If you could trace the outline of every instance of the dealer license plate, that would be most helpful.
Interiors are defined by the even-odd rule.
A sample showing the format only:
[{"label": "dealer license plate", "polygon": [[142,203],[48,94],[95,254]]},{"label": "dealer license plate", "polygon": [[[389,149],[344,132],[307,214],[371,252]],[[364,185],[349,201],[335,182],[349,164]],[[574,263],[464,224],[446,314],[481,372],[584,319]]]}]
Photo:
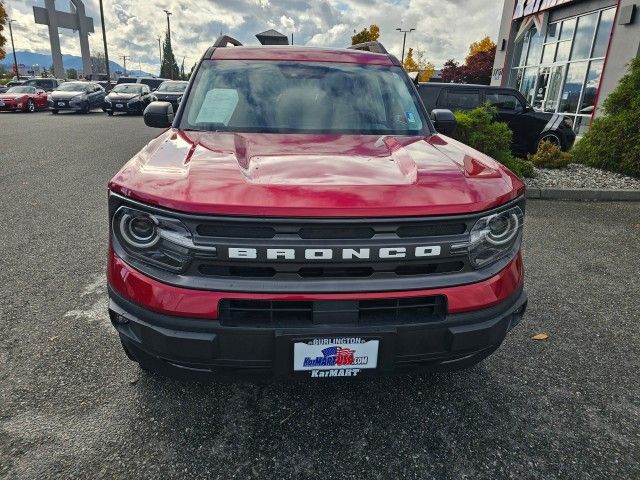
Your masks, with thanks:
[{"label": "dealer license plate", "polygon": [[123,104],[116,104],[116,108],[123,108]]},{"label": "dealer license plate", "polygon": [[295,372],[310,372],[310,377],[335,377],[356,376],[363,370],[377,368],[379,340],[365,339],[358,337],[338,337],[334,338],[315,338],[308,341],[298,341],[294,343],[293,368]]},{"label": "dealer license plate", "polygon": [[65,106],[65,102],[59,101],[58,104],[58,106],[64,107]]}]

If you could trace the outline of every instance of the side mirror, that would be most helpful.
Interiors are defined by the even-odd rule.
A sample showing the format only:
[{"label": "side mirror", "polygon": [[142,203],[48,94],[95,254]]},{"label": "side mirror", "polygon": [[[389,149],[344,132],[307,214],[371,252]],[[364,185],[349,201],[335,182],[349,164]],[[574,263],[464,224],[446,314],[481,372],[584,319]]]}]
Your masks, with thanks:
[{"label": "side mirror", "polygon": [[172,124],[174,117],[173,107],[170,102],[151,102],[145,109],[143,115],[144,121],[147,126],[155,128],[169,128]]},{"label": "side mirror", "polygon": [[452,111],[447,109],[433,109],[430,116],[436,130],[438,132],[449,136],[456,132],[457,125],[457,121]]}]

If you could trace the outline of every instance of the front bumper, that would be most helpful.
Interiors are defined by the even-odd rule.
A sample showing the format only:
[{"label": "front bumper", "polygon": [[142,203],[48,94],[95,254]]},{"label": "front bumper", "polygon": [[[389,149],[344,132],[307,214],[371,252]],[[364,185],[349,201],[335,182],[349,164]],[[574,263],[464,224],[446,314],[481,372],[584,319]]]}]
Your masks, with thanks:
[{"label": "front bumper", "polygon": [[144,368],[179,377],[208,374],[228,374],[236,378],[241,375],[283,378],[309,377],[309,372],[293,372],[293,340],[343,336],[379,339],[378,368],[371,370],[361,370],[359,376],[401,373],[424,368],[455,369],[473,365],[493,352],[513,327],[519,323],[526,309],[527,297],[521,286],[499,304],[481,310],[447,315],[444,320],[423,323],[399,324],[391,322],[383,325],[367,326],[336,324],[299,328],[237,327],[223,326],[217,321],[171,316],[150,311],[126,299],[110,287],[109,315],[119,334],[127,354]]},{"label": "front bumper", "polygon": [[134,113],[141,113],[144,109],[144,102],[134,102],[130,104],[126,102],[113,102],[109,103],[104,101],[102,109],[106,112],[109,111],[113,112]]},{"label": "front bumper", "polygon": [[8,103],[7,101],[4,105],[0,106],[0,111],[15,111],[24,110],[25,106],[24,104],[12,103]]}]

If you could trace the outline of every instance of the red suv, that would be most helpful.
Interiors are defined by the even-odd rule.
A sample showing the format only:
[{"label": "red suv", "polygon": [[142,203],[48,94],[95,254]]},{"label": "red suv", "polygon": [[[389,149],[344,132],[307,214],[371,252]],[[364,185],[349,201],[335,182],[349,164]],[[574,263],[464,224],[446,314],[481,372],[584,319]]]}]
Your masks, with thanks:
[{"label": "red suv", "polygon": [[260,374],[271,377],[358,377],[425,368],[453,369],[471,366],[491,354],[523,316],[528,301],[523,289],[522,237],[525,187],[520,179],[496,161],[436,131],[452,129],[452,113],[440,110],[428,115],[412,83],[397,60],[376,42],[345,49],[259,46],[245,47],[225,36],[209,49],[197,67],[175,115],[169,102],[152,102],[145,111],[146,124],[167,129],[132,158],[109,183],[110,244],[108,265],[109,313],[128,356],[143,368],[178,375],[198,373]]}]

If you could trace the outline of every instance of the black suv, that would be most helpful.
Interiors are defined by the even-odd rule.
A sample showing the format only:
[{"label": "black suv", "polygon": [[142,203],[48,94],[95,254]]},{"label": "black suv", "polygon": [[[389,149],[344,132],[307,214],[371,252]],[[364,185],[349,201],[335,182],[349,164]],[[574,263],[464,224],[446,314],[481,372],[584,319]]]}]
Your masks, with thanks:
[{"label": "black suv", "polygon": [[473,109],[487,102],[497,108],[498,120],[507,123],[513,134],[513,140],[512,149],[515,154],[521,155],[535,152],[542,141],[546,140],[558,145],[565,151],[571,148],[575,140],[575,135],[570,117],[559,114],[540,112],[533,109],[518,90],[511,88],[466,84],[438,83],[419,83],[417,87],[420,95],[428,111],[435,109],[448,109],[453,111]]}]

